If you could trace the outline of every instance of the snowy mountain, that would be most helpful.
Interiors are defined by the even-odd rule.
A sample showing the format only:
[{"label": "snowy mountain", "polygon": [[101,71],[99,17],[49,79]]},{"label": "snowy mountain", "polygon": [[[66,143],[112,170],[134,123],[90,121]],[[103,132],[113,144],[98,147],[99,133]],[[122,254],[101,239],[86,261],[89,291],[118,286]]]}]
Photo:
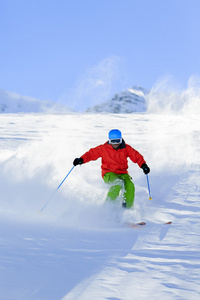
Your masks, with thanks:
[{"label": "snowy mountain", "polygon": [[20,95],[16,93],[7,91],[0,89],[0,113],[17,113],[21,112],[26,113],[35,112],[33,113],[42,112],[55,111],[66,110],[70,110],[66,108],[66,107],[55,104],[53,101],[41,100],[26,96]]},{"label": "snowy mountain", "polygon": [[149,92],[147,90],[141,87],[135,87],[134,85],[134,87],[123,91],[119,93],[114,95],[110,100],[106,101],[99,105],[96,105],[92,107],[87,109],[87,112],[99,113],[99,112],[120,113],[145,112],[147,108],[146,105],[146,96]]},{"label": "snowy mountain", "polygon": [[[149,92],[143,88],[139,87],[133,87],[116,94],[109,100],[98,105],[88,108],[86,112],[91,112],[96,113],[101,112],[120,113],[146,112],[146,96]],[[42,100],[36,99],[31,97],[20,95],[16,93],[7,91],[0,89],[0,113],[20,113],[18,112],[29,113],[33,112],[35,113],[39,112],[62,111],[71,111],[68,107],[56,103],[52,101]]]}]

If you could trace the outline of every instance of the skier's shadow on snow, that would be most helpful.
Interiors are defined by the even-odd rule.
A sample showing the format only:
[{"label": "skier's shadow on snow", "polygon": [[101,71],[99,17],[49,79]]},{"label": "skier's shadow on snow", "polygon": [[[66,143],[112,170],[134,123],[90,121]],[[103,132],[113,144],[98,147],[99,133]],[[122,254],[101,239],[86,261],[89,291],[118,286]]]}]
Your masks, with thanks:
[{"label": "skier's shadow on snow", "polygon": [[164,225],[160,232],[159,239],[160,241],[164,239],[167,234],[170,227],[166,225]]}]

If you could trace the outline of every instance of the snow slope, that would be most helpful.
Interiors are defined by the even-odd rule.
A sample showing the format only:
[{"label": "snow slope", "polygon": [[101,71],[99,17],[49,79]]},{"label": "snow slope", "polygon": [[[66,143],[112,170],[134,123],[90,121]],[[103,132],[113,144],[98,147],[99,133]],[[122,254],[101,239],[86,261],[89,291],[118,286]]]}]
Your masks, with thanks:
[{"label": "snow slope", "polygon": [[[87,114],[1,114],[0,139],[0,171],[1,187],[0,210],[0,300],[94,300],[107,300],[160,299],[195,300],[200,297],[200,262],[199,258],[200,242],[200,214],[200,129],[199,116],[193,113],[188,114]],[[76,167],[56,193],[42,213],[40,210],[56,189],[71,168],[73,159],[92,147],[104,142],[107,138],[107,133],[112,127],[121,129],[125,140],[143,154],[151,169],[149,176],[153,201],[148,201],[148,193],[145,175],[138,167],[129,161],[129,171],[136,186],[135,210],[123,211],[119,202],[112,206],[104,203],[107,189],[100,176],[100,160]],[[147,221],[145,228],[128,228],[124,223],[131,221]],[[161,223],[172,219],[173,224],[168,226]]]}]

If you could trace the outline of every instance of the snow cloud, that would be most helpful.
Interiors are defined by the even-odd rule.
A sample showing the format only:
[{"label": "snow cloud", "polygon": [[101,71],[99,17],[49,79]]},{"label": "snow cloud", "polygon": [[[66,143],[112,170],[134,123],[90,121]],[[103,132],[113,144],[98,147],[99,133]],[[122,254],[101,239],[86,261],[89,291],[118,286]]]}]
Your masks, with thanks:
[{"label": "snow cloud", "polygon": [[187,87],[184,91],[177,87],[177,83],[175,83],[171,77],[167,77],[160,80],[156,82],[151,91],[147,97],[148,111],[150,113],[181,113],[190,115],[191,114],[200,114],[200,75],[194,75],[189,78]]},{"label": "snow cloud", "polygon": [[91,68],[86,71],[86,72],[78,82],[75,88],[70,92],[66,92],[61,96],[60,101],[67,103],[68,106],[77,111],[83,111],[90,107],[98,104],[106,100],[119,90],[120,86],[122,87],[124,78],[126,78],[125,74],[124,61],[117,56],[109,56],[101,61],[97,64]]}]

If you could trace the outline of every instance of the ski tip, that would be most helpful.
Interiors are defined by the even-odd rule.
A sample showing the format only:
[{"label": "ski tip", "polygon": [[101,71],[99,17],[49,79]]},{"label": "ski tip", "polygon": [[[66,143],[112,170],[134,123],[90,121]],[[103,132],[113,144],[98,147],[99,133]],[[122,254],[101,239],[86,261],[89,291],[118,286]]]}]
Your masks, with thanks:
[{"label": "ski tip", "polygon": [[131,223],[127,224],[128,226],[133,228],[145,226],[146,224],[146,222],[141,222],[137,223]]},{"label": "ski tip", "polygon": [[146,225],[146,222],[139,222],[141,223],[137,223],[137,225],[142,226]]},{"label": "ski tip", "polygon": [[164,223],[165,225],[172,224],[172,221],[167,221],[169,222]]}]

